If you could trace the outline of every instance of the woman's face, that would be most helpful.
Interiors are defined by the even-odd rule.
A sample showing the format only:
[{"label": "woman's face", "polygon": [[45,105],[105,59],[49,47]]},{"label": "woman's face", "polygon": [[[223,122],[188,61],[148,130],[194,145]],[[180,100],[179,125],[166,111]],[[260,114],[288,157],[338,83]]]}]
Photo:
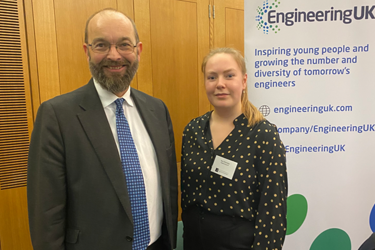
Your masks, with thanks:
[{"label": "woman's face", "polygon": [[222,109],[231,109],[235,112],[241,111],[241,99],[242,93],[246,86],[247,74],[243,75],[240,68],[235,60],[231,54],[219,53],[211,57],[207,62],[205,70],[205,83],[206,93],[208,98],[210,102],[215,108],[215,110]]}]

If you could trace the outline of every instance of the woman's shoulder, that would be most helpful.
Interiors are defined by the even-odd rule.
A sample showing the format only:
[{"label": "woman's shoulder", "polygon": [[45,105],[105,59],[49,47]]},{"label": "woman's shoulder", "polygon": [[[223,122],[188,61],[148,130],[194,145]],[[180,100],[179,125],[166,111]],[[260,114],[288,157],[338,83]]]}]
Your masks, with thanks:
[{"label": "woman's shoulder", "polygon": [[185,127],[185,128],[184,132],[194,130],[201,127],[205,127],[210,118],[212,111],[209,111],[203,115],[195,118],[190,121]]},{"label": "woman's shoulder", "polygon": [[277,129],[276,125],[270,122],[266,119],[265,119],[261,121],[256,124],[255,127],[262,128],[266,129],[277,130]]},{"label": "woman's shoulder", "polygon": [[253,131],[262,136],[268,137],[269,136],[274,136],[278,134],[278,131],[276,125],[268,121],[269,120],[264,119],[256,124],[254,126],[252,129]]}]

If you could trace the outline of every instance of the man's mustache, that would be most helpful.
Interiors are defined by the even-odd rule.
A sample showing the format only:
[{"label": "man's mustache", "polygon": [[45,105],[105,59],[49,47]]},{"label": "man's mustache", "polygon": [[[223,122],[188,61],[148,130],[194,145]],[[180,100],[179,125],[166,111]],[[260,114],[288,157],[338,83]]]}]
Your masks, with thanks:
[{"label": "man's mustache", "polygon": [[119,61],[115,61],[105,60],[107,61],[103,61],[98,65],[101,67],[110,66],[108,67],[117,66],[130,66],[131,64],[130,62],[126,60]]}]

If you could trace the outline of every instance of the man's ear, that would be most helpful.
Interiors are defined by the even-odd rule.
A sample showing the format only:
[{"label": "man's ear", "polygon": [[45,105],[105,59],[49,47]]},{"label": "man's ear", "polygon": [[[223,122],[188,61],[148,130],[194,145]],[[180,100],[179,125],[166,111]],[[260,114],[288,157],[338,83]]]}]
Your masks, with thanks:
[{"label": "man's ear", "polygon": [[87,58],[88,63],[89,61],[89,57],[90,59],[89,52],[89,48],[88,44],[84,43],[83,46],[83,48]]},{"label": "man's ear", "polygon": [[138,60],[139,62],[140,60],[140,55],[143,49],[143,45],[142,42],[140,42],[137,44],[137,48],[138,54],[137,52]]}]

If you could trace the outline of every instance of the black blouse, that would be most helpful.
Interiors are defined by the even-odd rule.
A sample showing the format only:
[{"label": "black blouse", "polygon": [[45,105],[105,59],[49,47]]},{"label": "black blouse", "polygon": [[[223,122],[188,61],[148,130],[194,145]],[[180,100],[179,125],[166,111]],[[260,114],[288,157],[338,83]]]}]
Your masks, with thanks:
[{"label": "black blouse", "polygon": [[[255,222],[254,239],[253,249],[281,249],[286,231],[286,213],[287,179],[285,156],[285,149],[275,126],[265,120],[252,127],[248,126],[248,119],[242,114],[233,121],[235,128],[215,150],[214,150],[211,135],[209,121],[212,111],[192,120],[185,128],[183,135],[181,165],[181,173],[182,209],[184,210],[191,206],[197,205],[210,212],[217,214],[241,217]],[[211,167],[217,155],[239,163],[231,180],[211,171]]]}]

